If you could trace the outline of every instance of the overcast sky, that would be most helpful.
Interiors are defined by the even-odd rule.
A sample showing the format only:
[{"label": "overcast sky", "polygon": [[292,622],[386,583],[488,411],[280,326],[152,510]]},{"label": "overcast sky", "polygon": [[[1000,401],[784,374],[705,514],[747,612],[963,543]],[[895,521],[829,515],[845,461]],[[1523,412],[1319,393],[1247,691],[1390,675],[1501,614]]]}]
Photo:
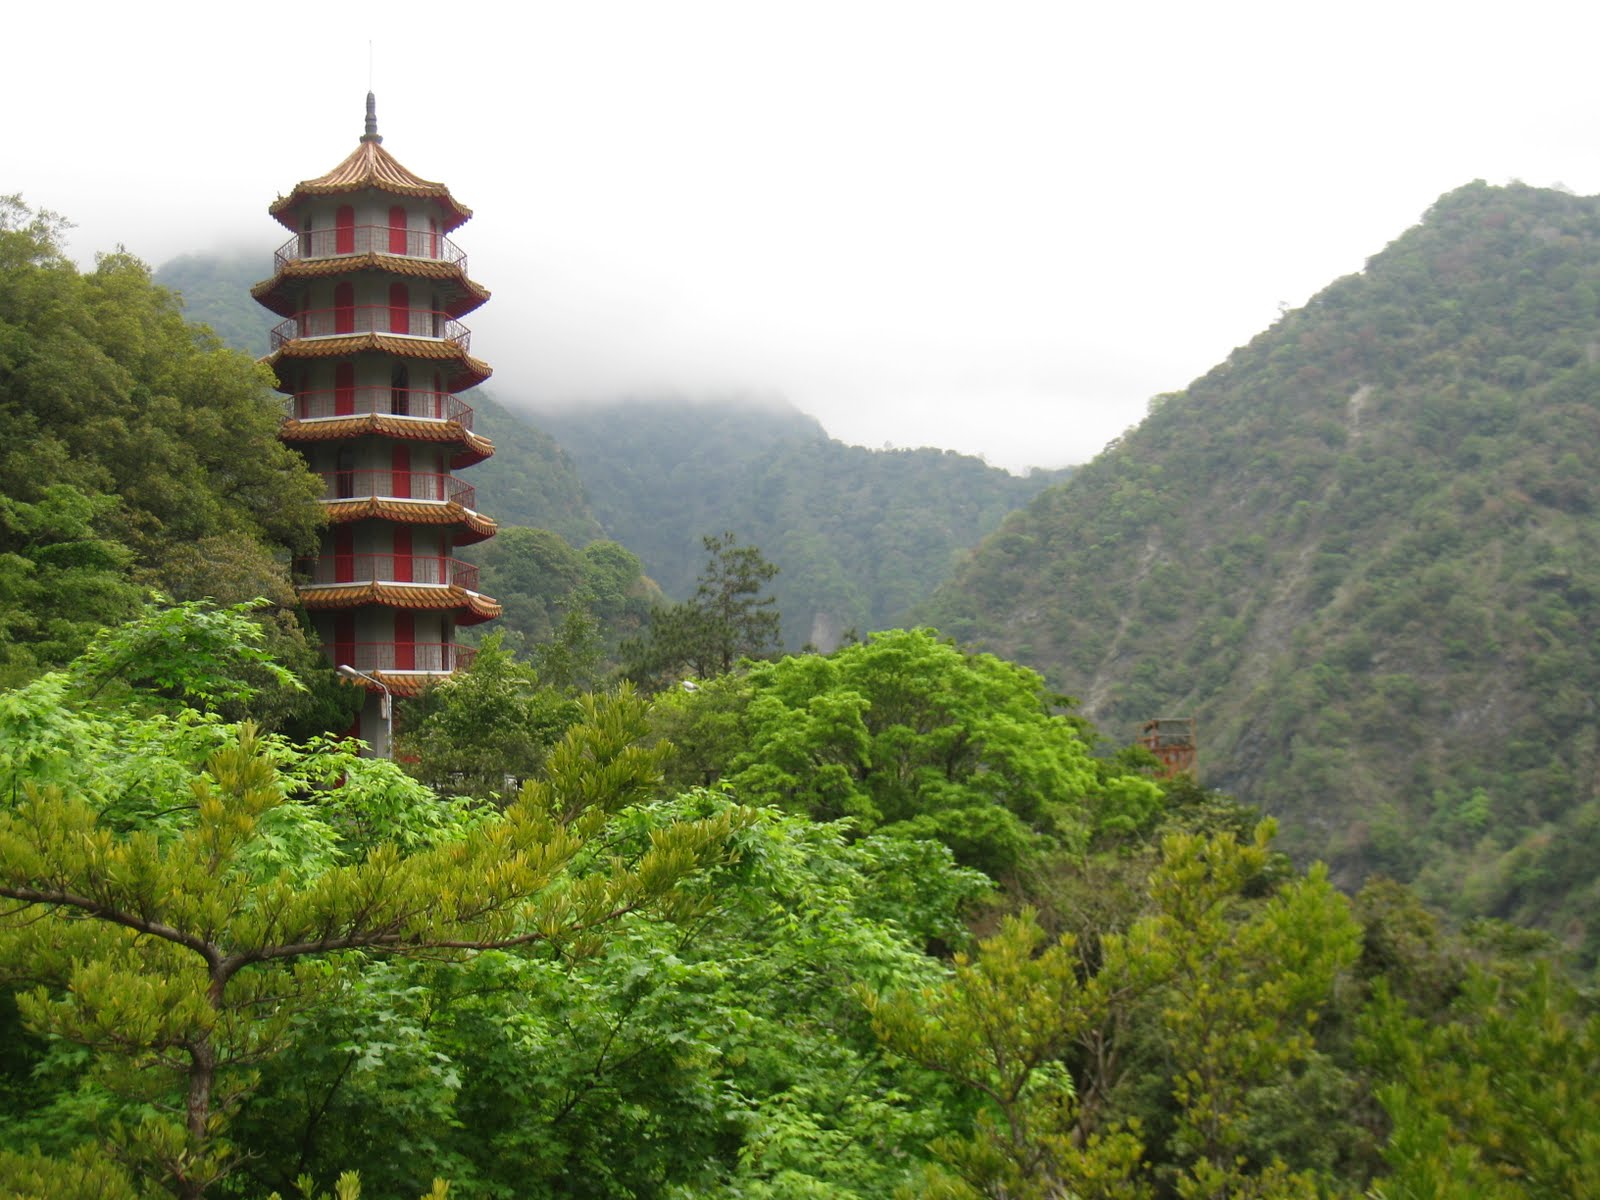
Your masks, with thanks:
[{"label": "overcast sky", "polygon": [[454,235],[494,300],[469,320],[500,399],[549,405],[624,392],[747,393],[788,399],[848,442],[952,447],[1012,468],[1084,461],[1142,416],[1150,396],[1178,389],[1338,276],[1358,270],[1444,192],[1477,178],[1600,191],[1600,109],[1594,60],[1600,9],[1589,3],[1012,3],[736,2],[240,5],[216,3],[90,4],[67,0],[7,10],[0,187],[76,221],[71,250],[82,262],[120,242],[155,266],[181,252],[260,246],[263,277],[284,231],[264,213],[273,197],[337,164],[360,137],[370,56],[384,146],[420,176],[442,180],[478,215]]}]

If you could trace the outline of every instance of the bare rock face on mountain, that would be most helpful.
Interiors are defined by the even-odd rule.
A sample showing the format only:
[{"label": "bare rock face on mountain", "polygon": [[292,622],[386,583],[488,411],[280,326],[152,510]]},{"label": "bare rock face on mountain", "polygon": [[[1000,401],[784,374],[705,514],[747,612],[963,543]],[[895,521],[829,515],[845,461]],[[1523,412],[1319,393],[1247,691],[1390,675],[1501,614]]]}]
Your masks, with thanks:
[{"label": "bare rock face on mountain", "polygon": [[1182,392],[1156,398],[1145,422],[1086,467],[1003,523],[925,611],[942,629],[1041,668],[1114,738],[1131,739],[1140,719],[1181,714],[1199,718],[1202,779],[1283,817],[1287,842],[1301,853],[1330,859],[1347,883],[1377,870],[1408,879],[1459,912],[1538,920],[1593,952],[1600,813],[1596,708],[1600,664],[1600,200],[1546,190],[1473,184],[1448,195],[1358,274],[1338,281]]}]

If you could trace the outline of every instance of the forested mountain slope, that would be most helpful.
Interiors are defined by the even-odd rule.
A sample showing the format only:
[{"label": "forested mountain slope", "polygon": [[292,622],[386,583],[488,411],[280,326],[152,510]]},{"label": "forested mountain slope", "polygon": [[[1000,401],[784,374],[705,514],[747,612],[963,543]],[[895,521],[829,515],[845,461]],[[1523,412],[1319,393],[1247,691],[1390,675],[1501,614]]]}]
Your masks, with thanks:
[{"label": "forested mountain slope", "polygon": [[250,296],[249,286],[270,274],[273,260],[270,245],[257,249],[242,249],[226,253],[198,253],[182,255],[162,264],[153,274],[155,284],[181,294],[188,319],[207,324],[227,345],[258,358],[269,352],[269,329],[276,319]]},{"label": "forested mountain slope", "polygon": [[495,455],[473,469],[472,480],[485,499],[485,508],[503,525],[528,526],[551,530],[579,548],[604,536],[572,457],[547,432],[501,406],[485,388],[468,391],[463,397],[475,410],[475,429],[495,443]]},{"label": "forested mountain slope", "polygon": [[1538,920],[1593,948],[1600,810],[1594,697],[1600,674],[1600,200],[1517,185],[1495,189],[1479,182],[1449,194],[1358,274],[1338,281],[1182,392],[1159,398],[1144,424],[992,535],[924,614],[950,632],[1042,668],[1114,738],[1132,737],[1142,717],[1198,716],[1203,779],[1284,816],[1289,845],[1332,860],[1348,879],[1374,869],[1417,880],[1425,893],[1460,910]]},{"label": "forested mountain slope", "polygon": [[815,420],[792,409],[732,400],[721,402],[650,399],[533,415],[572,454],[607,534],[634,550],[668,595],[688,596],[702,560],[700,537],[728,529],[782,568],[774,584],[788,648],[809,641],[828,649],[851,628],[863,633],[898,623],[947,576],[958,556],[1061,472],[1037,472],[1022,479],[970,456],[933,449],[869,450],[832,440]]}]

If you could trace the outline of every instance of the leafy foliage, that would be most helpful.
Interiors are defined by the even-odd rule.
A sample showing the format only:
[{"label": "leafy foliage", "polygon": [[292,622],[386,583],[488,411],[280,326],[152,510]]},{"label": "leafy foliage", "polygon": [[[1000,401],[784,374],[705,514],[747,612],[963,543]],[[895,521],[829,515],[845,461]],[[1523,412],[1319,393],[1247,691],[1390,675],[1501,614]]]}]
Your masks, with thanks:
[{"label": "leafy foliage", "polygon": [[639,635],[662,598],[652,582],[644,577],[638,558],[614,541],[593,541],[579,551],[550,530],[503,526],[495,538],[465,553],[481,566],[483,590],[501,600],[504,615],[494,625],[509,647],[531,655],[538,663],[542,677],[564,687],[594,682],[617,657],[622,642]]},{"label": "leafy foliage", "polygon": [[[58,248],[59,217],[30,211],[16,196],[0,199],[0,420],[7,432],[0,468],[0,680],[19,682],[82,651],[99,625],[132,617],[152,586],[183,601],[211,598],[228,605],[265,595],[280,605],[291,605],[285,553],[315,544],[318,483],[275,437],[281,410],[262,371],[244,355],[224,349],[208,331],[184,323],[176,297],[151,283],[148,269],[126,254],[101,255],[93,272],[80,273]],[[280,614],[262,614],[272,647],[308,679],[320,675],[298,623]],[[280,723],[327,714],[328,689],[319,683],[316,695],[263,694],[258,716]]]},{"label": "leafy foliage", "polygon": [[707,560],[692,600],[680,604],[653,608],[646,634],[621,646],[626,676],[654,688],[670,686],[681,673],[707,677],[728,673],[740,659],[762,657],[777,648],[780,622],[773,595],[763,594],[779,570],[756,547],[740,545],[732,532],[702,538]]},{"label": "leafy foliage", "polygon": [[685,780],[723,779],[751,803],[773,803],[822,821],[849,818],[860,828],[935,839],[952,848],[960,861],[999,877],[1015,871],[1032,852],[1052,844],[1082,850],[1099,827],[1147,822],[1157,809],[1159,792],[1148,780],[1099,768],[1073,721],[1052,711],[1056,700],[1036,673],[987,655],[966,654],[927,629],[881,633],[827,656],[797,656],[759,665],[702,690],[662,698],[658,726],[680,746],[673,777]]},{"label": "leafy foliage", "polygon": [[[457,955],[496,948],[558,948],[580,954],[597,950],[605,927],[637,909],[692,913],[695,903],[674,891],[688,875],[717,859],[743,817],[734,809],[665,825],[623,862],[607,856],[605,869],[573,869],[621,809],[652,791],[660,754],[631,744],[641,730],[641,707],[624,696],[592,703],[591,725],[568,728],[545,773],[502,812],[445,806],[391,767],[323,746],[305,750],[261,736],[254,727],[117,708],[63,707],[67,678],[46,674],[9,701],[7,741],[23,742],[20,793],[0,811],[0,962],[25,1026],[62,1048],[81,1047],[82,1081],[10,1134],[69,1151],[99,1129],[108,1151],[132,1174],[181,1196],[198,1197],[236,1168],[239,1153],[225,1127],[258,1085],[260,1064],[289,1044],[296,1020],[350,988],[368,953]],[[105,755],[131,743],[140,748],[137,783]],[[331,804],[318,793],[343,777]]]},{"label": "leafy foliage", "polygon": [[[1248,902],[1244,894],[1268,866],[1269,823],[1243,846],[1231,836],[1170,835],[1148,884],[1154,909],[1123,932],[1102,932],[1089,970],[1072,934],[1048,946],[1030,914],[1008,919],[972,961],[958,955],[954,978],[917,996],[868,997],[880,1033],[902,1053],[952,1076],[985,1098],[970,1137],[944,1137],[933,1148],[954,1179],[935,1173],[929,1193],[953,1197],[1148,1197],[1161,1176],[1179,1197],[1317,1196],[1316,1181],[1273,1155],[1257,1161],[1249,1152],[1246,1116],[1260,1089],[1284,1081],[1312,1052],[1310,1029],[1336,978],[1358,955],[1358,929],[1341,898],[1317,874],[1286,884],[1265,900]],[[1115,1096],[1129,1027],[1143,1019],[1161,1031],[1165,1059],[1156,1078],[1176,1109],[1165,1146],[1147,1147],[1140,1116],[1118,1111]],[[1147,1149],[1161,1165],[1151,1172]]]}]

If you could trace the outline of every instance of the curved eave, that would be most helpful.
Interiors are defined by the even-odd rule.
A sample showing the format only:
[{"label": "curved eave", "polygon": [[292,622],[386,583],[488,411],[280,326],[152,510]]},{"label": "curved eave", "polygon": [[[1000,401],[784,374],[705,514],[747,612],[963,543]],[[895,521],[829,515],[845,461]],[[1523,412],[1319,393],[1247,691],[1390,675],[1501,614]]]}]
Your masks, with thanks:
[{"label": "curved eave", "polygon": [[496,618],[501,614],[502,606],[497,600],[457,586],[423,586],[390,582],[366,582],[361,583],[305,588],[298,591],[301,604],[309,611],[346,610],[374,605],[412,611],[454,611],[457,625],[472,625]]},{"label": "curved eave", "polygon": [[256,301],[278,315],[287,318],[295,315],[299,290],[290,285],[301,281],[341,276],[354,272],[376,272],[414,278],[447,282],[459,288],[442,307],[453,317],[459,318],[481,307],[490,297],[490,291],[469,278],[457,264],[440,259],[417,258],[373,252],[322,259],[295,260],[285,264],[275,275],[254,285],[250,293]]},{"label": "curved eave", "polygon": [[301,205],[312,198],[353,194],[366,189],[402,197],[428,199],[437,203],[444,217],[443,232],[449,232],[469,220],[473,211],[456,201],[445,184],[423,179],[406,168],[377,142],[363,140],[353,152],[324,176],[298,183],[288,196],[279,197],[267,208],[270,214],[293,233],[297,228],[296,215]]},{"label": "curved eave", "polygon": [[456,545],[468,545],[483,541],[495,535],[498,527],[495,521],[454,501],[442,503],[368,497],[324,502],[323,510],[329,524],[340,524],[369,519],[383,520],[416,526],[453,526],[455,530],[454,540]]},{"label": "curved eave", "polygon": [[[442,682],[451,678],[459,672],[417,672],[373,671],[373,675],[387,686],[393,695],[409,699],[417,697],[429,685]],[[369,692],[377,693],[378,689],[369,685],[364,685]]]},{"label": "curved eave", "polygon": [[282,359],[340,358],[366,352],[375,352],[417,360],[454,362],[457,368],[449,391],[460,391],[482,383],[492,375],[492,367],[473,357],[455,343],[442,339],[407,337],[378,333],[366,333],[314,338],[297,338],[287,342],[260,361],[273,368]]},{"label": "curved eave", "polygon": [[440,421],[385,414],[365,414],[310,421],[287,418],[280,427],[279,440],[293,444],[340,441],[363,436],[383,436],[404,440],[458,445],[460,449],[451,459],[451,468],[464,468],[482,462],[493,455],[494,447],[491,441],[466,429],[457,421]]}]

